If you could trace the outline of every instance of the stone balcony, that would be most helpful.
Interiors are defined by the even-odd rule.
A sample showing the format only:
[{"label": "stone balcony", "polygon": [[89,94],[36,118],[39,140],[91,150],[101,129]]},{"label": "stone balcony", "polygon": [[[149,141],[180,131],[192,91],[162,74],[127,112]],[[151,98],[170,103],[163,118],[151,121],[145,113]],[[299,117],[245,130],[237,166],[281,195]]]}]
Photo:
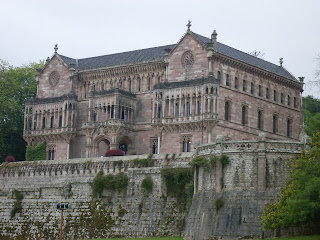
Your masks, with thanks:
[{"label": "stone balcony", "polygon": [[152,127],[162,127],[166,130],[171,131],[177,131],[181,130],[185,128],[189,130],[193,129],[194,130],[198,129],[198,130],[204,127],[209,127],[216,123],[218,120],[218,114],[210,113],[203,113],[205,114],[198,115],[182,116],[176,117],[156,118],[152,119]]},{"label": "stone balcony", "polygon": [[86,122],[82,124],[82,128],[97,128],[101,126],[110,127],[119,127],[130,128],[132,125],[132,123],[127,121],[123,119],[108,119],[108,120],[101,122]]},{"label": "stone balcony", "polygon": [[32,136],[49,135],[53,135],[67,133],[74,133],[76,132],[76,128],[72,127],[63,127],[59,128],[48,128],[37,130],[24,130],[23,135],[26,136]]}]

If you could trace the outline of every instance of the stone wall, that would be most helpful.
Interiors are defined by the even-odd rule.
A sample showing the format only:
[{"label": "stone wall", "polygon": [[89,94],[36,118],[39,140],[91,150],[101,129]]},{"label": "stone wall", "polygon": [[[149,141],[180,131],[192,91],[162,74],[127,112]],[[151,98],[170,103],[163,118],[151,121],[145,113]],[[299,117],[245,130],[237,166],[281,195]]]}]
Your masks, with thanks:
[{"label": "stone wall", "polygon": [[[181,210],[178,199],[167,196],[166,185],[160,173],[163,168],[189,167],[188,163],[193,157],[192,153],[171,154],[167,155],[161,154],[152,156],[155,160],[153,167],[144,167],[131,161],[136,158],[147,158],[147,155],[142,155],[107,158],[83,159],[9,163],[0,166],[0,239],[53,239],[58,237],[60,222],[60,212],[55,208],[58,202],[69,203],[69,209],[64,212],[64,234],[67,239],[97,238],[104,237],[136,237],[178,235],[184,235],[185,239],[215,239],[215,237],[231,238],[244,237],[261,237],[259,218],[266,204],[276,201],[285,182],[287,177],[287,168],[285,162],[299,154],[304,146],[299,142],[267,140],[264,135],[260,135],[259,140],[235,141],[226,141],[219,135],[215,143],[201,145],[196,147],[196,154],[207,157],[227,155],[230,161],[224,168],[220,161],[216,161],[215,166],[210,170],[195,168],[195,192],[190,210]],[[126,190],[118,191],[104,191],[101,197],[93,197],[90,183],[101,169],[106,174],[123,172],[130,178]],[[13,189],[20,191],[24,197],[22,201],[22,211],[11,218],[10,213],[16,201]],[[141,187],[141,182],[147,175],[153,179],[153,190],[151,194],[145,194]],[[217,199],[222,200],[223,206],[219,209],[215,208]]]},{"label": "stone wall", "polygon": [[[261,227],[258,217],[262,215],[265,204],[276,201],[280,194],[280,188],[284,185],[288,175],[286,162],[300,153],[303,147],[299,142],[279,141],[266,140],[263,134],[258,141],[226,141],[218,137],[218,141],[214,143],[200,146],[196,149],[198,154],[209,158],[214,155],[219,156],[226,153],[230,161],[224,168],[218,160],[213,170],[206,171],[201,168],[196,171],[195,182],[196,190],[188,217],[185,233],[185,239],[189,240],[193,239],[215,239],[219,237],[230,239],[241,237],[246,238],[262,236]],[[217,210],[216,202],[222,200],[223,206]],[[264,236],[271,235],[267,231]]]},{"label": "stone wall", "polygon": [[[61,202],[69,204],[69,209],[64,212],[64,233],[65,239],[74,239],[112,237],[135,237],[169,235],[180,235],[184,229],[186,216],[186,212],[179,212],[177,207],[178,203],[175,198],[167,197],[165,184],[161,176],[161,169],[165,167],[185,167],[193,154],[185,153],[176,156],[174,160],[170,156],[160,155],[154,155],[154,167],[145,168],[133,163],[134,158],[146,158],[147,155],[105,158],[64,160],[28,162],[23,162],[4,164],[0,166],[0,180],[1,184],[0,193],[0,239],[57,239],[59,235],[60,221],[60,211],[56,210],[56,204]],[[101,197],[97,198],[93,197],[90,183],[101,169],[106,174],[123,172],[130,178],[126,190],[120,191],[104,191]],[[13,192],[14,188],[24,195],[22,202],[22,211],[10,219],[10,212],[16,200]],[[141,182],[147,176],[151,176],[153,183],[153,192],[148,195],[141,190]]]}]

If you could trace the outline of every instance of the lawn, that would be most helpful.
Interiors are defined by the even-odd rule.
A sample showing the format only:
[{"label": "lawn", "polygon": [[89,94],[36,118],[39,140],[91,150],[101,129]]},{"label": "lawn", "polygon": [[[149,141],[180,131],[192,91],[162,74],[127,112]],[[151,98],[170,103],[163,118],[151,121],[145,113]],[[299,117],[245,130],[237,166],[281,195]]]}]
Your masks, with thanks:
[{"label": "lawn", "polygon": [[[115,238],[112,240],[183,240],[183,237],[152,237],[148,238],[131,238],[127,239],[121,238]],[[275,239],[282,240],[320,240],[320,235],[315,235],[311,236],[307,236],[291,237],[278,238],[274,238],[264,239],[267,240],[277,240]],[[96,239],[99,240],[108,240],[106,239]],[[113,239],[108,239],[111,240]]]},{"label": "lawn", "polygon": [[[314,235],[310,236],[306,236],[290,237],[276,238],[277,239],[282,240],[320,240],[320,235]],[[275,239],[275,238],[272,238],[268,239],[264,239],[267,240],[275,240]]]}]

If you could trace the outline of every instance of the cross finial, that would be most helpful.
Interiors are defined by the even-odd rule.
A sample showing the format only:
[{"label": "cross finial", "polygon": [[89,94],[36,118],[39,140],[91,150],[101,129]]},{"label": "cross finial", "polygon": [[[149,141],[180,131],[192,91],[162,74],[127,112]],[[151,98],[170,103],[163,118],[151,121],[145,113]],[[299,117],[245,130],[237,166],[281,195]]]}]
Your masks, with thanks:
[{"label": "cross finial", "polygon": [[186,26],[188,27],[188,31],[190,31],[191,23],[190,19],[189,21],[188,19],[188,24]]},{"label": "cross finial", "polygon": [[55,49],[55,53],[57,53],[58,48],[58,44],[55,44],[54,51]]},{"label": "cross finial", "polygon": [[280,66],[282,66],[283,62],[283,58],[281,57],[279,60]]}]

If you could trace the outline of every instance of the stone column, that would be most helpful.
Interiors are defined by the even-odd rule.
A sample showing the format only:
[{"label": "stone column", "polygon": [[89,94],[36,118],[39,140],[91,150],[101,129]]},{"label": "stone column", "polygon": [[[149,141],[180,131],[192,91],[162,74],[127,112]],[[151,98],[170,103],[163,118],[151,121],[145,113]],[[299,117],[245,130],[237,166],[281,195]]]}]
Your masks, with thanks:
[{"label": "stone column", "polygon": [[153,110],[152,114],[152,118],[156,118],[155,113],[155,100],[153,97],[153,102],[152,103],[153,105],[152,112]]},{"label": "stone column", "polygon": [[171,100],[169,95],[168,109],[168,117],[171,117]]},{"label": "stone column", "polygon": [[176,115],[176,96],[174,96],[173,105],[173,117],[177,116]]},{"label": "stone column", "polygon": [[191,92],[190,101],[190,116],[193,116],[192,111],[192,103],[193,103],[192,99],[193,97]]}]

